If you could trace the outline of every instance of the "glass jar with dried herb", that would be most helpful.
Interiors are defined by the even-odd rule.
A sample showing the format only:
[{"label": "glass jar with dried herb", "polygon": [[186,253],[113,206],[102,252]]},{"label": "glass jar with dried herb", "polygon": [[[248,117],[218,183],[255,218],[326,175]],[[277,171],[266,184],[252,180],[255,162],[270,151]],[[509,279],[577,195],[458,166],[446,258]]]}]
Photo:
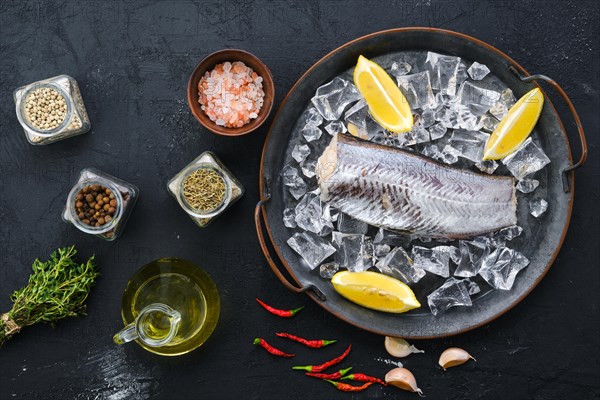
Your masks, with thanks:
[{"label": "glass jar with dried herb", "polygon": [[97,236],[103,239],[111,241],[117,238],[122,232],[139,194],[137,187],[133,185],[94,168],[86,168],[80,172],[79,178],[69,193],[62,217],[65,222],[70,223],[83,232]]},{"label": "glass jar with dried herb", "polygon": [[44,145],[88,132],[91,127],[89,118],[76,80],[68,75],[60,75],[20,87],[14,91],[13,95],[16,107],[17,117],[24,130],[27,140],[33,145]]},{"label": "glass jar with dried herb", "polygon": [[168,190],[173,195],[184,210],[194,221],[199,227],[205,227],[243,195],[244,189],[241,184],[222,163],[214,153],[206,151],[194,160],[168,182]]}]

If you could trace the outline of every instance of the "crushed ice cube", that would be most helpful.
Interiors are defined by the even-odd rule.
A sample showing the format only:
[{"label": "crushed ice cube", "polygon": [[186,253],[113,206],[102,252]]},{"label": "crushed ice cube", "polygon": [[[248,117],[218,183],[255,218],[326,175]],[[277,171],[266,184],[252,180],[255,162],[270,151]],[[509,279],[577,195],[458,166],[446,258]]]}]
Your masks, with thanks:
[{"label": "crushed ice cube", "polygon": [[458,113],[457,118],[457,122],[460,128],[473,131],[479,131],[483,126],[482,121],[481,123],[481,118],[473,114],[469,108],[464,106],[457,105],[456,109]]},{"label": "crushed ice cube", "polygon": [[461,63],[461,59],[460,57],[437,55],[435,65],[433,65],[432,78],[432,87],[440,93],[450,96],[455,96],[458,88],[457,83],[459,71],[459,67]]},{"label": "crushed ice cube", "polygon": [[300,255],[306,262],[311,269],[315,269],[320,264],[328,257],[335,253],[336,249],[327,242],[324,239],[309,232],[303,232],[301,233],[296,233],[287,241],[288,245]]},{"label": "crushed ice cube", "polygon": [[338,219],[337,223],[338,231],[343,233],[366,234],[368,229],[368,225],[367,223],[351,217],[344,213],[340,213]]},{"label": "crushed ice cube", "polygon": [[429,131],[424,127],[420,125],[414,125],[412,130],[410,132],[406,132],[405,134],[409,134],[411,137],[411,141],[410,139],[411,144],[425,143],[430,141]]},{"label": "crushed ice cube", "polygon": [[539,185],[539,181],[535,179],[524,179],[517,182],[516,189],[523,193],[530,193],[534,191]]},{"label": "crushed ice cube", "polygon": [[474,61],[467,71],[472,80],[481,80],[490,73],[490,72],[489,68],[485,65]]},{"label": "crushed ice cube", "polygon": [[301,133],[304,138],[305,138],[307,142],[311,142],[320,138],[322,134],[322,133],[321,129],[317,126],[311,125],[306,125],[301,129]]},{"label": "crushed ice cube", "polygon": [[516,99],[511,89],[507,88],[501,92],[501,95],[499,101],[509,109],[516,103]]},{"label": "crushed ice cube", "polygon": [[347,132],[346,126],[345,126],[343,122],[339,121],[332,121],[327,125],[325,126],[325,130],[332,136],[333,136],[338,133],[343,133]]},{"label": "crushed ice cube", "polygon": [[471,306],[472,303],[467,286],[464,281],[451,277],[445,281],[443,285],[427,296],[428,304],[433,315],[437,316],[437,315],[446,311],[450,308],[457,306]]},{"label": "crushed ice cube", "polygon": [[391,251],[391,247],[387,244],[375,244],[374,247],[374,256],[378,259],[384,258]]},{"label": "crushed ice cube", "polygon": [[454,148],[450,145],[446,145],[442,150],[440,159],[439,160],[447,164],[453,164],[457,162],[458,162],[458,158],[460,154],[458,150]]},{"label": "crushed ice cube", "polygon": [[543,150],[534,143],[530,136],[517,151],[501,160],[502,162],[508,169],[518,180],[522,180],[529,175],[534,173],[540,170],[550,162],[550,160],[543,151]]},{"label": "crushed ice cube", "polygon": [[435,105],[431,108],[435,110],[434,111],[438,112],[443,108],[449,108],[453,106],[456,101],[456,98],[440,93],[436,93],[434,97],[435,101]]},{"label": "crushed ice cube", "polygon": [[352,272],[360,272],[365,271],[373,266],[373,244],[370,238],[362,234],[340,234],[342,235],[337,235],[336,242],[338,249],[335,255],[336,259],[340,266],[346,268]]},{"label": "crushed ice cube", "polygon": [[283,179],[283,184],[288,187],[289,191],[296,200],[300,199],[306,192],[307,189],[306,184],[299,174],[297,169],[288,165],[283,169],[281,174]]},{"label": "crushed ice cube", "polygon": [[459,99],[460,104],[468,106],[473,114],[480,116],[486,113],[499,99],[501,95],[499,92],[476,85],[468,81],[464,81],[460,88],[457,96]]},{"label": "crushed ice cube", "polygon": [[546,200],[542,199],[535,199],[529,202],[529,206],[530,214],[536,218],[540,217],[541,215],[545,213],[548,207],[548,204]]},{"label": "crushed ice cube", "polygon": [[498,235],[504,238],[505,240],[510,241],[519,236],[520,236],[523,231],[523,228],[517,225],[507,227],[500,230],[497,234]]},{"label": "crushed ice cube", "polygon": [[475,240],[483,244],[487,244],[491,245],[495,247],[505,247],[507,241],[511,241],[515,238],[521,235],[523,228],[519,226],[515,225],[515,226],[506,227],[496,232],[489,234],[489,236],[484,239],[476,238]]},{"label": "crushed ice cube", "polygon": [[438,122],[429,127],[429,132],[431,140],[436,140],[443,137],[446,133],[447,129],[442,123]]},{"label": "crushed ice cube", "polygon": [[453,276],[464,277],[471,277],[476,275],[481,267],[484,258],[488,256],[490,251],[489,247],[485,244],[478,242],[461,240],[459,242],[460,256],[461,256]]},{"label": "crushed ice cube", "polygon": [[493,115],[496,118],[501,121],[507,114],[508,113],[508,109],[503,103],[499,102],[497,102],[489,109],[489,113]]},{"label": "crushed ice cube", "polygon": [[422,269],[414,266],[413,261],[402,247],[396,247],[382,259],[377,262],[376,267],[383,274],[394,277],[408,284],[416,283],[425,276],[426,272]]},{"label": "crushed ice cube", "polygon": [[495,250],[491,253],[483,260],[481,269],[479,271],[479,275],[485,279],[488,284],[497,289],[506,290],[510,290],[514,283],[517,273],[529,264],[529,260],[523,255],[517,251],[506,247],[502,247]]},{"label": "crushed ice cube", "polygon": [[297,225],[295,219],[295,212],[293,208],[285,208],[283,212],[283,221],[285,226],[289,228],[295,228]]},{"label": "crushed ice cube", "polygon": [[440,150],[436,144],[429,143],[424,146],[421,152],[422,155],[432,158],[437,159],[441,156]]},{"label": "crushed ice cube", "polygon": [[309,145],[303,144],[301,145],[297,144],[292,151],[292,156],[298,163],[302,163],[308,156],[310,154],[310,150],[308,146]]},{"label": "crushed ice cube", "polygon": [[412,66],[408,63],[404,61],[399,61],[401,62],[393,62],[390,71],[391,75],[396,76],[401,76],[406,75],[410,73],[412,69]]},{"label": "crushed ice cube", "polygon": [[499,164],[494,160],[483,160],[475,163],[475,165],[479,170],[488,174],[493,174],[495,171],[499,166]]},{"label": "crushed ice cube", "polygon": [[379,228],[378,232],[374,238],[374,243],[387,244],[391,246],[398,246],[407,247],[414,238],[411,236]]},{"label": "crushed ice cube", "polygon": [[485,130],[489,132],[493,132],[496,128],[498,125],[500,121],[494,117],[486,114],[481,117],[480,122],[483,130]]},{"label": "crushed ice cube", "polygon": [[419,268],[437,275],[444,277],[449,277],[449,262],[451,253],[445,248],[449,246],[440,246],[432,248],[431,249],[419,246],[413,246],[411,256],[414,262],[414,267]]},{"label": "crushed ice cube", "polygon": [[436,111],[434,115],[436,120],[443,124],[446,128],[450,128],[455,129],[460,128],[459,113],[457,109],[453,108],[441,108],[440,110]]},{"label": "crushed ice cube", "polygon": [[321,277],[326,279],[330,279],[338,272],[340,268],[338,263],[333,262],[323,263],[319,268],[319,273]]},{"label": "crushed ice cube", "polygon": [[431,85],[431,79],[429,71],[425,71],[419,73],[401,76],[397,76],[398,85],[409,103],[412,109],[423,108],[427,106],[431,107],[435,104],[435,100]]},{"label": "crushed ice cube", "polygon": [[369,113],[368,108],[366,102],[363,98],[345,112],[344,119],[347,125],[351,124],[357,127],[358,130],[362,132],[367,132],[367,122],[369,118]]},{"label": "crushed ice cube", "polygon": [[419,121],[421,126],[425,128],[432,126],[435,122],[434,110],[433,110],[429,108],[424,108],[420,116],[420,120]]},{"label": "crushed ice cube", "polygon": [[361,95],[353,84],[343,79],[336,77],[330,82],[318,88],[315,95],[311,100],[318,112],[328,121],[338,120],[347,106],[361,98]]},{"label": "crushed ice cube", "polygon": [[295,220],[299,228],[312,232],[320,236],[324,236],[330,234],[333,230],[333,226],[330,214],[330,207],[322,202],[321,201],[320,196],[309,191],[295,207]]},{"label": "crushed ice cube", "polygon": [[398,146],[402,147],[415,145],[416,144],[416,140],[415,140],[413,131],[408,131],[410,132],[401,132],[397,133],[396,141],[395,142],[390,144],[390,145],[398,147]]},{"label": "crushed ice cube", "polygon": [[[437,246],[433,248],[435,251],[448,253],[449,256],[452,261],[456,264],[458,264],[460,260],[461,256],[461,254],[459,248],[455,246],[449,245],[444,245],[442,246]],[[438,239],[438,241],[442,241],[444,239]]]},{"label": "crushed ice cube", "polygon": [[309,107],[304,113],[302,117],[303,122],[304,120],[304,125],[309,125],[318,126],[322,124],[323,122],[323,118],[321,114],[313,107]]},{"label": "crushed ice cube", "polygon": [[475,282],[467,278],[468,279],[463,279],[463,281],[465,284],[468,290],[469,294],[471,296],[481,292],[481,289],[479,285]]},{"label": "crushed ice cube", "polygon": [[458,155],[471,161],[477,162],[482,160],[484,147],[489,135],[479,131],[471,131],[459,129],[454,131],[449,142],[450,146],[458,151]]},{"label": "crushed ice cube", "polygon": [[365,131],[368,139],[376,143],[380,143],[387,144],[387,141],[392,137],[391,133],[386,130],[377,123],[369,116],[365,122],[365,127],[366,125]]},{"label": "crushed ice cube", "polygon": [[315,160],[305,160],[301,165],[301,169],[304,176],[308,177],[306,178],[311,178],[315,176],[316,174],[316,169],[317,161]]}]

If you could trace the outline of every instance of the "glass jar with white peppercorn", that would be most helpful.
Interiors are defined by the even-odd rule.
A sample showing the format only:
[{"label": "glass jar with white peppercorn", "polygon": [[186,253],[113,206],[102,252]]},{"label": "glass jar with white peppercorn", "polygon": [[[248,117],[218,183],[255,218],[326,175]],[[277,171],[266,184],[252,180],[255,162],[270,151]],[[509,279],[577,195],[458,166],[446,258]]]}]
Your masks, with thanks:
[{"label": "glass jar with white peppercorn", "polygon": [[63,221],[72,224],[81,231],[111,241],[117,238],[122,232],[139,194],[138,188],[133,185],[94,168],[86,168],[81,171],[78,180],[69,193],[62,217]]},{"label": "glass jar with white peppercorn", "polygon": [[17,117],[24,130],[27,140],[33,145],[44,145],[85,133],[90,130],[91,126],[78,85],[74,78],[66,75],[61,75],[55,77],[39,81],[16,89],[13,94]]},{"label": "glass jar with white peppercorn", "polygon": [[208,151],[203,153],[189,164],[168,182],[168,189],[182,208],[198,226],[205,227],[240,198],[245,191],[241,184],[222,163],[213,152]]}]

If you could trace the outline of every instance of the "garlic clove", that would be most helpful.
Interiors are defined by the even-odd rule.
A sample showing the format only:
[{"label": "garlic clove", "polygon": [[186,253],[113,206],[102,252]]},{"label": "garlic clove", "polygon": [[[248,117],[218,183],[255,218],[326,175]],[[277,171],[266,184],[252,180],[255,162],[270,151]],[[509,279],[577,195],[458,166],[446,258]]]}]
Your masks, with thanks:
[{"label": "garlic clove", "polygon": [[466,363],[470,359],[477,360],[464,350],[460,348],[453,347],[445,350],[441,355],[438,362],[441,367],[445,370],[448,368],[460,365]]},{"label": "garlic clove", "polygon": [[405,340],[401,338],[386,336],[385,339],[385,347],[388,353],[393,356],[402,358],[407,356],[413,353],[424,353],[424,351],[416,348],[415,346],[411,345]]},{"label": "garlic clove", "polygon": [[420,388],[418,388],[415,377],[408,369],[404,368],[394,368],[387,373],[385,377],[385,382],[389,385],[395,386],[401,389],[417,393],[421,396],[423,396],[423,393]]}]

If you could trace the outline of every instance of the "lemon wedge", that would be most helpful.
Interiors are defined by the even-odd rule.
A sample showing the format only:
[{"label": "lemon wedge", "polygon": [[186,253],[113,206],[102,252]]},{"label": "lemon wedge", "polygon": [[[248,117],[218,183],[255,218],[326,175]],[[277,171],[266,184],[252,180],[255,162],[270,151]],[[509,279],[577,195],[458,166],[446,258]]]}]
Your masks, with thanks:
[{"label": "lemon wedge", "polygon": [[500,122],[488,140],[485,146],[483,160],[497,160],[503,158],[512,153],[524,142],[531,133],[537,122],[542,110],[544,102],[544,96],[539,88],[535,88],[527,93],[519,99],[515,105],[511,107],[507,114]]},{"label": "lemon wedge", "polygon": [[366,101],[370,112],[373,118],[386,129],[392,132],[403,132],[410,131],[413,126],[413,117],[410,105],[398,87],[384,69],[374,62],[369,60],[361,55],[354,70],[353,77],[354,83]]},{"label": "lemon wedge", "polygon": [[410,287],[397,279],[375,272],[368,271],[364,272],[357,272],[343,271],[337,273],[333,276],[331,281],[336,291],[342,296],[355,303],[368,308],[380,311],[394,313],[403,313],[421,306]]}]

